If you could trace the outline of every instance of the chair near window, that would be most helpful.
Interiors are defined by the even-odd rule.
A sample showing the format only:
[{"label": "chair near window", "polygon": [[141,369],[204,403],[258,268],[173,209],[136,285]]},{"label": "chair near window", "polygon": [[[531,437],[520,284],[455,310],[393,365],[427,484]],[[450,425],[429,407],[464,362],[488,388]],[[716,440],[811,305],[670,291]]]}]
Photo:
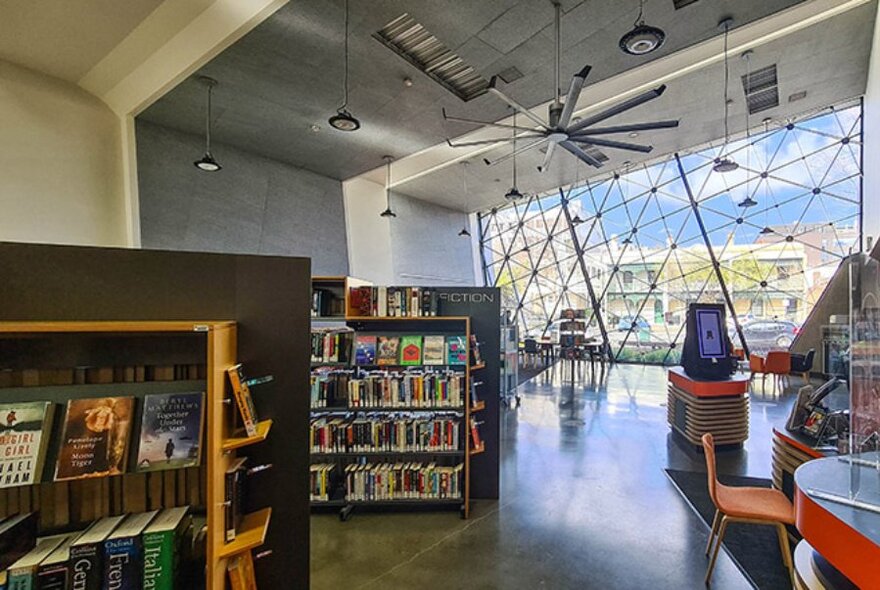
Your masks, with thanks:
[{"label": "chair near window", "polygon": [[529,368],[529,367],[533,368],[537,367],[537,363],[540,356],[540,351],[538,345],[537,340],[533,338],[526,338],[524,341],[524,346],[523,350],[525,358],[524,361],[524,367]]},{"label": "chair near window", "polygon": [[815,349],[811,349],[805,354],[791,353],[791,373],[799,373],[802,377],[805,383],[810,383],[810,375],[813,365],[815,353]]},{"label": "chair near window", "polygon": [[765,358],[752,352],[749,356],[749,367],[751,374],[751,380],[758,374],[762,374],[762,390],[763,390],[766,378],[765,362]]},{"label": "chair near window", "polygon": [[774,390],[775,392],[777,383],[783,388],[791,370],[791,354],[787,351],[769,351],[764,364],[764,373],[772,375],[774,380]]},{"label": "chair near window", "polygon": [[705,554],[711,556],[705,579],[706,585],[710,583],[717,556],[729,523],[740,523],[775,526],[784,565],[788,569],[793,588],[797,587],[786,525],[795,525],[795,509],[790,500],[779,490],[768,488],[746,487],[728,487],[717,480],[714,440],[711,433],[706,433],[701,437],[707,469],[709,493],[716,510]]}]

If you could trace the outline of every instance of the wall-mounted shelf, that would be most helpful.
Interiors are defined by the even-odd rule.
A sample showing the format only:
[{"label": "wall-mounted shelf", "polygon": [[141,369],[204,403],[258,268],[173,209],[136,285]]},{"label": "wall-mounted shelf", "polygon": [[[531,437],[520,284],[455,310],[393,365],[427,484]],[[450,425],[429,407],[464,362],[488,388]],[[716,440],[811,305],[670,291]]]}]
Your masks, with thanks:
[{"label": "wall-mounted shelf", "polygon": [[485,368],[485,366],[486,366],[484,362],[480,362],[475,365],[472,365],[470,368],[471,371],[479,370]]},{"label": "wall-mounted shelf", "polygon": [[237,531],[235,539],[221,547],[218,552],[218,557],[223,558],[231,557],[236,554],[256,548],[264,543],[270,520],[272,509],[269,507],[244,516],[242,523]]},{"label": "wall-mounted shelf", "polygon": [[470,454],[471,456],[479,454],[484,452],[485,450],[485,443],[481,442],[479,446],[470,449]]},{"label": "wall-mounted shelf", "polygon": [[[257,427],[257,434],[253,436],[235,436],[225,439],[222,443],[222,447],[223,452],[227,452],[231,451],[254,444],[264,441],[267,437],[272,426],[273,421],[270,419],[259,421]],[[243,431],[240,431],[236,434],[243,434]]]},{"label": "wall-mounted shelf", "polygon": [[480,400],[473,404],[471,408],[471,412],[473,412],[480,411],[485,409],[486,405],[484,401]]}]

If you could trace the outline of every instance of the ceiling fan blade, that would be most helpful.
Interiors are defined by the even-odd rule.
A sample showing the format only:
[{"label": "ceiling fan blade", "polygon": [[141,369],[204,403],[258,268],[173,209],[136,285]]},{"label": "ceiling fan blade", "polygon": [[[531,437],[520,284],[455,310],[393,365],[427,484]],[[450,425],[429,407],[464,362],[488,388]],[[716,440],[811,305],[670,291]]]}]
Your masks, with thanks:
[{"label": "ceiling fan blade", "polygon": [[573,76],[565,101],[559,122],[559,127],[564,128],[568,126],[573,112],[580,94],[583,88],[585,81],[591,70],[591,66],[587,65],[583,69]]},{"label": "ceiling fan blade", "polygon": [[579,130],[574,134],[578,136],[586,136],[621,133],[644,131],[662,129],[675,128],[679,126],[679,120],[667,120],[648,123],[644,123],[594,128]]},{"label": "ceiling fan blade", "polygon": [[594,124],[609,118],[657,98],[664,93],[666,89],[666,85],[662,85],[656,88],[636,96],[610,108],[597,114],[582,120],[569,127],[566,131],[571,135]]},{"label": "ceiling fan blade", "polygon": [[580,147],[569,141],[564,141],[559,143],[560,147],[574,155],[586,163],[596,168],[602,168],[602,163],[598,160],[590,155]]},{"label": "ceiling fan blade", "polygon": [[557,142],[550,142],[545,153],[544,158],[542,164],[538,168],[538,172],[543,172],[547,170],[555,148]]},{"label": "ceiling fan blade", "polygon": [[499,90],[496,86],[497,80],[497,76],[493,76],[490,80],[488,90],[497,96],[511,107],[524,115],[545,130],[549,129],[545,123],[540,118],[525,107]]},{"label": "ceiling fan blade", "polygon": [[[507,137],[505,138],[499,138],[486,140],[466,142],[454,143],[450,140],[446,139],[447,144],[451,147],[455,148],[464,147],[471,147],[482,146],[507,142],[512,142],[512,137]],[[520,139],[543,138],[543,135],[537,134],[527,134],[516,137]]]},{"label": "ceiling fan blade", "polygon": [[482,160],[489,166],[493,166],[497,164],[508,160],[512,158],[516,155],[517,156],[524,152],[532,149],[540,145],[546,141],[548,141],[548,137],[541,137],[541,138],[516,149],[516,150],[506,154],[495,160],[489,160],[487,157]]},{"label": "ceiling fan blade", "polygon": [[653,150],[653,146],[647,146],[643,145],[604,139],[593,137],[570,136],[568,140],[588,145],[593,145],[644,153],[648,153]]},{"label": "ceiling fan blade", "polygon": [[442,108],[442,113],[445,120],[456,122],[475,124],[506,129],[519,130],[532,130],[532,129],[511,125],[505,124],[459,117],[447,115],[445,108]]}]

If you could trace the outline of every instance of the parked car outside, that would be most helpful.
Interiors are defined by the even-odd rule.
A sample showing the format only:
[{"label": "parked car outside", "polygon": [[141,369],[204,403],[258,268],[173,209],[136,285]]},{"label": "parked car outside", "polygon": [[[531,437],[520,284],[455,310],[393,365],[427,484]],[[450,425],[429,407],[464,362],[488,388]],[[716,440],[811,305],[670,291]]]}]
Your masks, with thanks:
[{"label": "parked car outside", "polygon": [[750,348],[761,349],[781,348],[788,349],[801,329],[796,323],[786,320],[755,320],[741,325],[743,334]]},{"label": "parked car outside", "polygon": [[650,332],[651,326],[644,317],[640,316],[635,317],[628,315],[620,318],[617,325],[617,331],[628,331],[633,328],[633,324],[635,321],[635,330]]}]

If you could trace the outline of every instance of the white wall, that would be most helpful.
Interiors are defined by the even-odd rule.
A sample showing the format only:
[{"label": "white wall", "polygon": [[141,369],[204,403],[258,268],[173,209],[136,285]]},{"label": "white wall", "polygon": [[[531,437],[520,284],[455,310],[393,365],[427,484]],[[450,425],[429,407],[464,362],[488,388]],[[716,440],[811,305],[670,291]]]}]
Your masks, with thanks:
[{"label": "white wall", "polygon": [[0,240],[70,244],[116,246],[126,246],[125,202],[122,195],[121,120],[100,100],[74,85],[0,60],[0,213]]},{"label": "white wall", "polygon": [[385,191],[382,185],[360,178],[343,181],[343,190],[349,267],[350,275],[380,285],[395,285],[392,258],[391,233],[388,220],[379,216],[385,208]]},{"label": "white wall", "polygon": [[[865,238],[864,248],[868,248],[869,240],[876,244],[880,235],[880,167],[874,166],[875,155],[880,149],[880,26],[875,21],[874,36],[872,46],[866,93],[864,99],[864,148],[865,162],[863,162],[864,181],[863,196],[864,209],[863,222],[863,231]],[[880,20],[880,11],[877,18]]]}]

